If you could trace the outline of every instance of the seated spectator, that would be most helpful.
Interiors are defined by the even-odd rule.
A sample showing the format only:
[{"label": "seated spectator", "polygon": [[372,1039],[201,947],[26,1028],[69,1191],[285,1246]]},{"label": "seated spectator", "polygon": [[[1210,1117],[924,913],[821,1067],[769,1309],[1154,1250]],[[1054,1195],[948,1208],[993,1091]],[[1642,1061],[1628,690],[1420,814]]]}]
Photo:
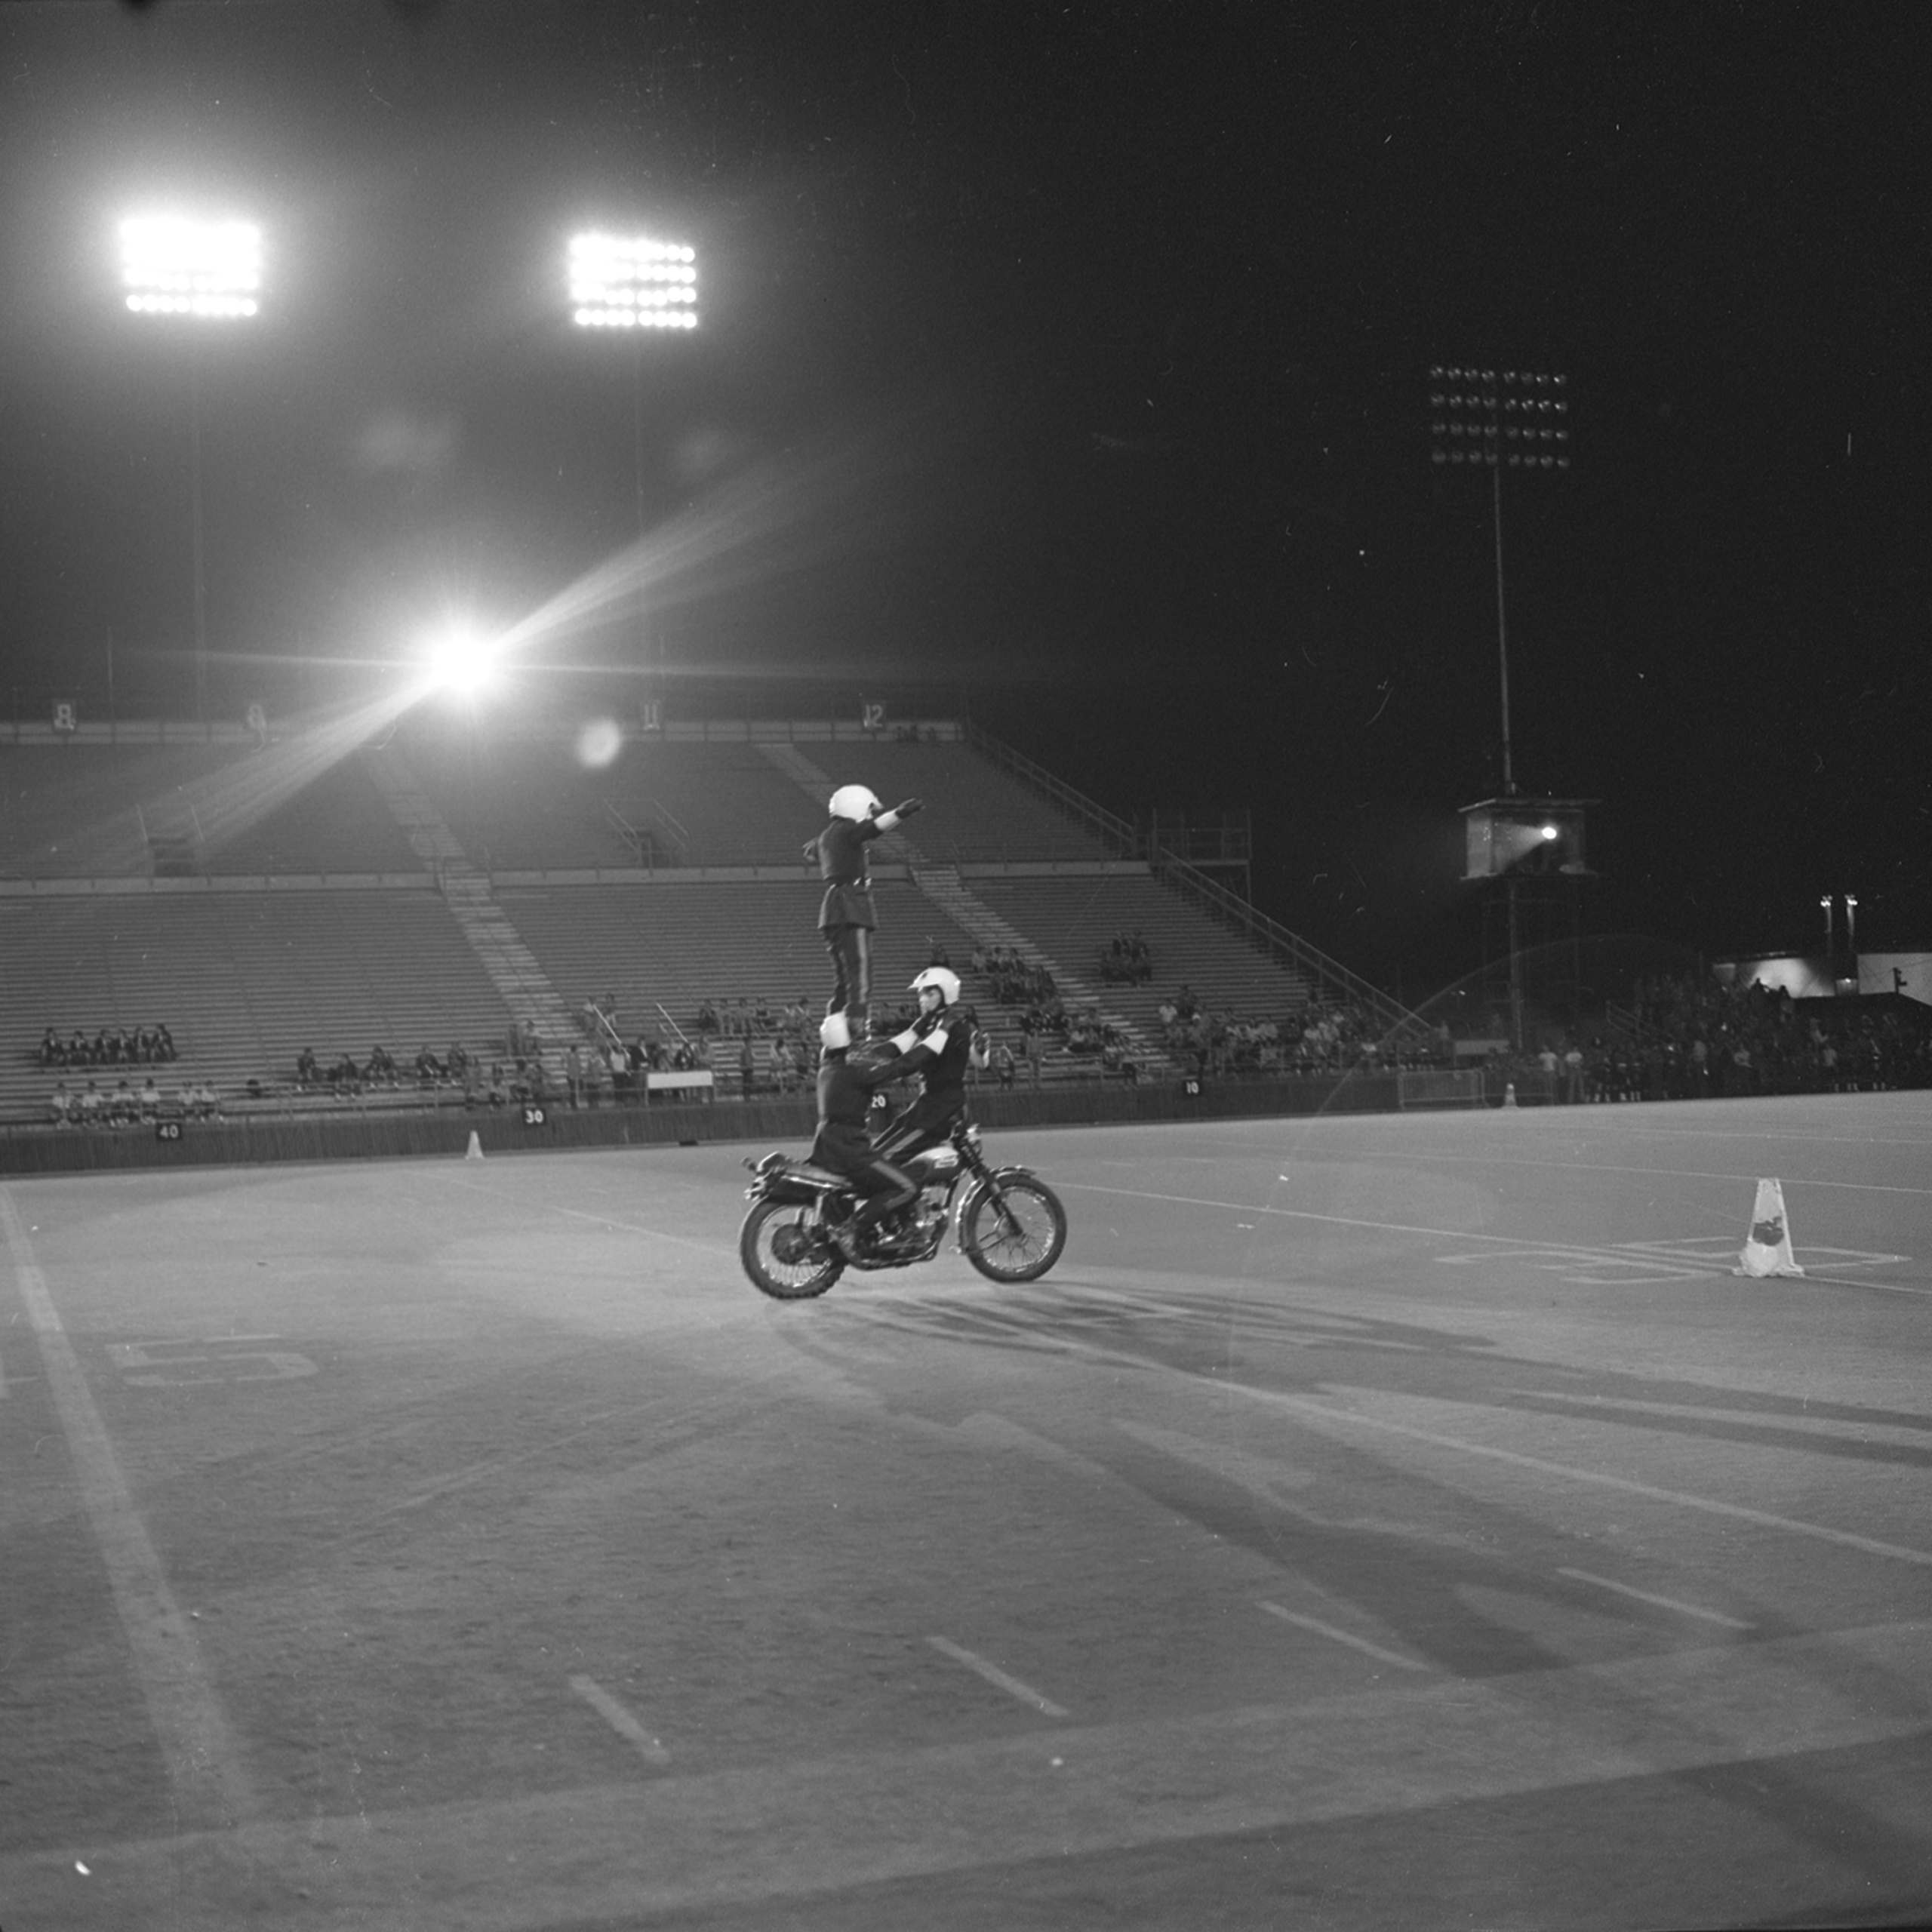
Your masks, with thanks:
[{"label": "seated spectator", "polygon": [[438,1060],[426,1042],[422,1047],[414,1062],[414,1069],[419,1082],[425,1086],[434,1084],[443,1078],[445,1072],[445,1064]]},{"label": "seated spectator", "polygon": [[65,1048],[55,1029],[50,1025],[45,1030],[38,1054],[38,1063],[44,1069],[64,1063]]},{"label": "seated spectator", "polygon": [[150,1124],[158,1119],[162,1104],[162,1095],[151,1072],[145,1078],[137,1097],[140,1120]]},{"label": "seated spectator", "polygon": [[74,1110],[78,1125],[92,1128],[103,1123],[106,1102],[95,1080],[90,1078],[77,1097]]},{"label": "seated spectator", "polygon": [[138,1118],[137,1098],[125,1076],[117,1084],[108,1100],[108,1110],[110,1124],[122,1126],[134,1124]]},{"label": "seated spectator", "polygon": [[297,1056],[295,1072],[296,1081],[298,1087],[306,1087],[317,1084],[320,1077],[319,1069],[312,1048],[306,1045]]},{"label": "seated spectator", "polygon": [[373,1046],[366,1069],[366,1075],[371,1083],[394,1084],[396,1071],[394,1060],[379,1043]]},{"label": "seated spectator", "polygon": [[695,1029],[702,1035],[721,1031],[718,1015],[714,1003],[708,998],[700,1001],[694,1022]]},{"label": "seated spectator", "polygon": [[449,1078],[460,1084],[466,1084],[472,1060],[460,1040],[453,1041],[445,1061]]},{"label": "seated spectator", "polygon": [[178,1058],[178,1055],[171,1030],[165,1023],[158,1023],[155,1029],[158,1057],[165,1063],[173,1063]]},{"label": "seated spectator", "polygon": [[64,1127],[72,1124],[74,1118],[74,1097],[69,1092],[63,1079],[57,1082],[49,1100],[50,1120],[57,1127]]}]

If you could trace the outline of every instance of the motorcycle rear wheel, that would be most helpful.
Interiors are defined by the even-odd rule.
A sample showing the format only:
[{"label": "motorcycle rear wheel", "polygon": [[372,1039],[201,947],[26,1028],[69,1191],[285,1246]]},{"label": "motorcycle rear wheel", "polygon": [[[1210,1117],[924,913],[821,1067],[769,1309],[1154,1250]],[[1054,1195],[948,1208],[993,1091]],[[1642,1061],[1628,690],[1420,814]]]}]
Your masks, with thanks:
[{"label": "motorcycle rear wheel", "polygon": [[[815,1229],[810,1228],[811,1210],[798,1204],[766,1200],[754,1203],[742,1225],[739,1246],[741,1263],[751,1282],[768,1297],[785,1300],[814,1297],[826,1292],[844,1272],[844,1259],[835,1251],[826,1252]],[[805,1251],[788,1259],[785,1251],[799,1247]]]},{"label": "motorcycle rear wheel", "polygon": [[1007,1284],[1029,1282],[1041,1277],[1054,1265],[1063,1251],[1067,1231],[1066,1214],[1057,1196],[1043,1183],[1029,1176],[1016,1176],[977,1189],[966,1204],[961,1220],[961,1244],[970,1263],[987,1278]]}]

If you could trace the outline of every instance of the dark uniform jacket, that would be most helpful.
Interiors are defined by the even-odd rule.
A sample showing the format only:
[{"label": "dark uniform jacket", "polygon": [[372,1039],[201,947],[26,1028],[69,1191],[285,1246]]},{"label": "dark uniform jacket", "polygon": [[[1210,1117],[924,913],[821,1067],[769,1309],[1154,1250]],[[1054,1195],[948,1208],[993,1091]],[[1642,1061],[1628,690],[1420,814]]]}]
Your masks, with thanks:
[{"label": "dark uniform jacket", "polygon": [[823,1060],[817,1075],[818,1127],[808,1158],[814,1164],[848,1177],[863,1171],[875,1158],[866,1125],[874,1090],[900,1075],[900,1063],[894,1060],[880,1066],[859,1065],[841,1057]]},{"label": "dark uniform jacket", "polygon": [[826,888],[817,924],[820,931],[841,924],[876,929],[868,864],[867,843],[881,835],[881,826],[873,819],[857,821],[835,817],[806,850],[808,858],[815,855]]}]

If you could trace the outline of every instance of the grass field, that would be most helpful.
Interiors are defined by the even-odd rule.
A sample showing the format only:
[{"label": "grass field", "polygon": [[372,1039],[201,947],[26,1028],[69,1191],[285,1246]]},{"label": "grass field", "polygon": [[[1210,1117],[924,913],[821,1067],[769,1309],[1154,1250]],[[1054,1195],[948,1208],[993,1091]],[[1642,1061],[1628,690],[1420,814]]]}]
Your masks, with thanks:
[{"label": "grass field", "polygon": [[[1907,1924],[1932,1911],[1932,1096],[1894,1095],[1002,1134],[995,1153],[1032,1164],[1068,1204],[1068,1252],[1042,1282],[997,1289],[951,1253],[923,1270],[845,1278],[820,1302],[767,1302],[737,1269],[742,1146],[52,1179],[0,1187],[0,1927],[1562,1927]],[[1734,1275],[1760,1177],[1783,1180],[1802,1279]]]}]

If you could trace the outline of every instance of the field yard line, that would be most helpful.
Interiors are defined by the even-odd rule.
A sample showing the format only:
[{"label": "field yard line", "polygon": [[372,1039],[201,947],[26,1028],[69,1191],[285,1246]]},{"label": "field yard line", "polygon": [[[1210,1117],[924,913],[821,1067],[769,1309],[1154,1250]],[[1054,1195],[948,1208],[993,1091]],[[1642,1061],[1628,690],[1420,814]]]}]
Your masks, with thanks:
[{"label": "field yard line", "polygon": [[1481,1443],[1224,1379],[1217,1379],[1211,1386],[1224,1394],[1244,1396],[1310,1419],[1398,1435],[1435,1447],[1697,1510],[1737,1519],[1914,1564],[1932,1567],[1932,1553],[1779,1515]]},{"label": "field yard line", "polygon": [[0,1186],[0,1222],[21,1298],[40,1352],[51,1397],[73,1459],[78,1487],[104,1564],[112,1596],[183,1824],[190,1829],[247,1823],[260,1811],[242,1754],[202,1657],[193,1624],[180,1609],[135,1504],[111,1440],[42,1275],[9,1187]]},{"label": "field yard line", "polygon": [[629,1709],[588,1675],[576,1675],[568,1679],[570,1690],[592,1709],[649,1762],[663,1766],[670,1762],[670,1753],[663,1743],[649,1732]]},{"label": "field yard line", "polygon": [[[1708,1179],[1752,1186],[1758,1177],[1739,1173],[1672,1168],[1656,1169],[1611,1163],[1526,1158],[1512,1152],[1506,1158],[1510,1168],[1541,1168],[1657,1178]],[[1425,1156],[1393,1150],[1362,1150],[1353,1158],[1420,1166],[1441,1164],[1496,1167],[1497,1157],[1441,1153],[1432,1149]],[[1790,1183],[1792,1186],[1920,1195],[1932,1195],[1932,1188],[1805,1177]]]},{"label": "field yard line", "polygon": [[1011,1675],[983,1657],[940,1635],[929,1635],[927,1641],[931,1647],[959,1663],[1001,1690],[1053,1718],[1064,1718],[1069,1714],[1066,1710],[1020,1680]]},{"label": "field yard line", "polygon": [[1252,1212],[1280,1218],[1300,1219],[1367,1230],[1417,1235],[1444,1241],[1479,1241],[1554,1254],[1568,1254],[1595,1260],[1618,1251],[1615,1247],[1583,1245],[1548,1240],[1494,1235],[1474,1230],[1435,1228],[1247,1203],[1238,1203],[1060,1180],[1057,1176],[1054,1186],[1066,1192],[1085,1192],[1244,1213]]},{"label": "field yard line", "polygon": [[1263,1611],[1290,1625],[1301,1628],[1352,1648],[1376,1660],[1411,1671],[1424,1671],[1429,1667],[1420,1661],[1384,1648],[1361,1638],[1303,1614],[1295,1613],[1271,1601],[1261,1599],[1259,1606]]},{"label": "field yard line", "polygon": [[[1001,1876],[1029,1860],[1061,1861],[1343,1820],[1438,1813],[1444,1832],[1457,1830],[1456,1807],[1555,1794],[1574,1807],[1581,1794],[1726,1765],[1786,1766],[1780,1780],[1829,1803],[1832,1772],[1807,1767],[1806,1753],[1873,1749],[1926,1735],[1932,1625],[1918,1622],[1740,1644],[1734,1639],[1611,1662],[1469,1681],[1420,1676],[1326,1698],[949,1743],[812,1758],[374,1813],[265,1820],[228,1834],[165,1837],[89,1849],[92,1879],[76,1878],[66,1850],[0,1854],[0,1889],[10,1927],[106,1924],[87,1886],[131,1904],[115,1924],[152,1924],[152,1900],[168,1900],[177,1923],[212,1932],[269,1922],[254,1873],[274,1874],[282,1923],[321,1932],[539,1932],[546,1927],[666,1921],[893,1923],[865,1888],[959,1872]],[[779,1905],[844,1894],[852,1909],[784,1912]]]},{"label": "field yard line", "polygon": [[[1235,1213],[1254,1213],[1278,1218],[1299,1219],[1376,1232],[1401,1232],[1446,1241],[1483,1241],[1549,1254],[1568,1254],[1589,1261],[1629,1259],[1638,1244],[1589,1246],[1555,1241],[1496,1235],[1476,1230],[1444,1229],[1254,1204],[1230,1202],[1057,1179],[1055,1183],[1063,1192],[1081,1192],[1203,1207]],[[1863,1278],[1852,1282],[1820,1275],[1801,1277],[1807,1285],[1868,1288],[1917,1295],[1932,1294],[1932,1291]],[[1722,1257],[1714,1255],[1696,1268],[1697,1273],[1723,1277]],[[1807,1183],[1804,1186],[1851,1186],[1855,1183]],[[1892,1189],[1882,1191],[1932,1194],[1932,1189]],[[1737,1175],[1703,1177],[1737,1180]]]},{"label": "field yard line", "polygon": [[1586,1571],[1559,1565],[1556,1574],[1583,1581],[1645,1603],[1740,1631],[1748,1631],[1755,1627],[1749,1623],[1704,1607],[1637,1589]]}]

